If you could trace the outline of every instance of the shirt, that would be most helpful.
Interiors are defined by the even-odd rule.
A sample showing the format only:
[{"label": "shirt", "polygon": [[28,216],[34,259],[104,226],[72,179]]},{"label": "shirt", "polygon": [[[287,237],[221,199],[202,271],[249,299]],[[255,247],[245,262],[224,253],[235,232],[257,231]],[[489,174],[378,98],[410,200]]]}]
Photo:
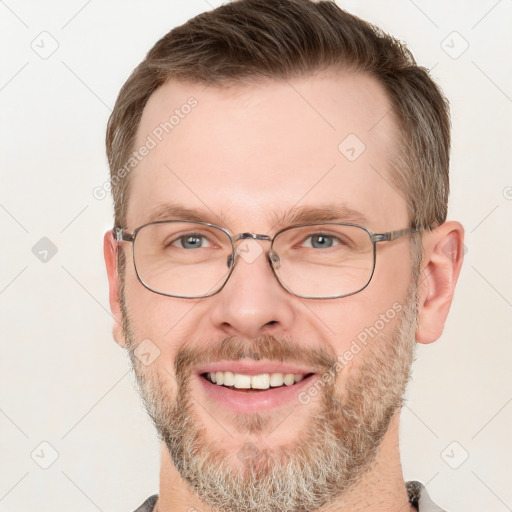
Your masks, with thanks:
[{"label": "shirt", "polygon": [[[431,500],[424,485],[417,481],[410,481],[405,483],[410,503],[420,512],[447,512],[434,503]],[[153,512],[156,503],[159,495],[154,495],[150,497],[137,509],[133,512]]]}]

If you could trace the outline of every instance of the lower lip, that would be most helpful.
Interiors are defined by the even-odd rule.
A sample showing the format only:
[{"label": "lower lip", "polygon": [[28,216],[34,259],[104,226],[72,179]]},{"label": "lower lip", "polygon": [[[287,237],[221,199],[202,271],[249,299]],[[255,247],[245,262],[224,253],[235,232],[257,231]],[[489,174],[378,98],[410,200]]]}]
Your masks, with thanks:
[{"label": "lower lip", "polygon": [[238,413],[253,413],[270,410],[293,402],[300,405],[298,397],[299,393],[311,385],[318,377],[318,375],[312,374],[300,381],[290,386],[283,386],[261,391],[241,391],[212,383],[205,378],[199,375],[197,377],[209,397],[222,406]]}]

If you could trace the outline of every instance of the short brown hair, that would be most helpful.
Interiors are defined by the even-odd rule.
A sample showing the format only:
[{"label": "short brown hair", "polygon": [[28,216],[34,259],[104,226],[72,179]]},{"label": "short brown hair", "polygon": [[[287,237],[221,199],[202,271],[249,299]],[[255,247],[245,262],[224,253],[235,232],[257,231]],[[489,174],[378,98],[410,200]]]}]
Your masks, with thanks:
[{"label": "short brown hair", "polygon": [[284,80],[312,74],[325,69],[341,69],[365,73],[376,78],[386,91],[399,129],[400,137],[393,180],[407,200],[411,225],[422,229],[446,220],[449,186],[450,121],[448,104],[440,89],[430,77],[426,69],[417,65],[410,51],[401,43],[378,28],[344,11],[331,1],[291,0],[238,0],[197,16],[171,31],[158,41],[132,73],[122,88],[108,123],[106,142],[117,225],[125,226],[130,174],[119,174],[133,150],[142,113],[148,99],[156,89],[171,79],[217,85],[250,84],[269,79]]}]

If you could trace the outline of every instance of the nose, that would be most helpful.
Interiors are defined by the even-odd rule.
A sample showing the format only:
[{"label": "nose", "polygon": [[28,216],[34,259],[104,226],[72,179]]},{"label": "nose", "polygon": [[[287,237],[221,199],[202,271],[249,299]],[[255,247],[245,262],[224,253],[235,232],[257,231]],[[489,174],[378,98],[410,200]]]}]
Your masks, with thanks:
[{"label": "nose", "polygon": [[290,330],[295,320],[293,301],[298,299],[287,292],[281,287],[274,274],[268,261],[267,244],[253,240],[247,240],[239,247],[235,267],[227,283],[219,293],[211,297],[212,304],[209,310],[210,319],[216,327],[227,335],[234,335],[253,338],[266,334],[282,334]]}]

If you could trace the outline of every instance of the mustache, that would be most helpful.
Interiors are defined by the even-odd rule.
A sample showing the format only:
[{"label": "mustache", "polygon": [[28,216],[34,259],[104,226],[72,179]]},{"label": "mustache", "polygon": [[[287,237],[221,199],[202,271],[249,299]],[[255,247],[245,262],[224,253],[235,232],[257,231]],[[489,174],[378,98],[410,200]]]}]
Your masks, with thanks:
[{"label": "mustache", "polygon": [[238,360],[246,358],[257,360],[263,359],[278,362],[292,362],[313,367],[317,373],[324,373],[334,366],[337,361],[336,354],[327,347],[317,347],[311,348],[305,347],[285,337],[279,337],[271,335],[264,335],[257,338],[249,340],[234,336],[229,336],[217,341],[195,346],[190,343],[186,344],[178,350],[174,363],[175,374],[178,382],[185,383],[195,367],[224,360]]}]

